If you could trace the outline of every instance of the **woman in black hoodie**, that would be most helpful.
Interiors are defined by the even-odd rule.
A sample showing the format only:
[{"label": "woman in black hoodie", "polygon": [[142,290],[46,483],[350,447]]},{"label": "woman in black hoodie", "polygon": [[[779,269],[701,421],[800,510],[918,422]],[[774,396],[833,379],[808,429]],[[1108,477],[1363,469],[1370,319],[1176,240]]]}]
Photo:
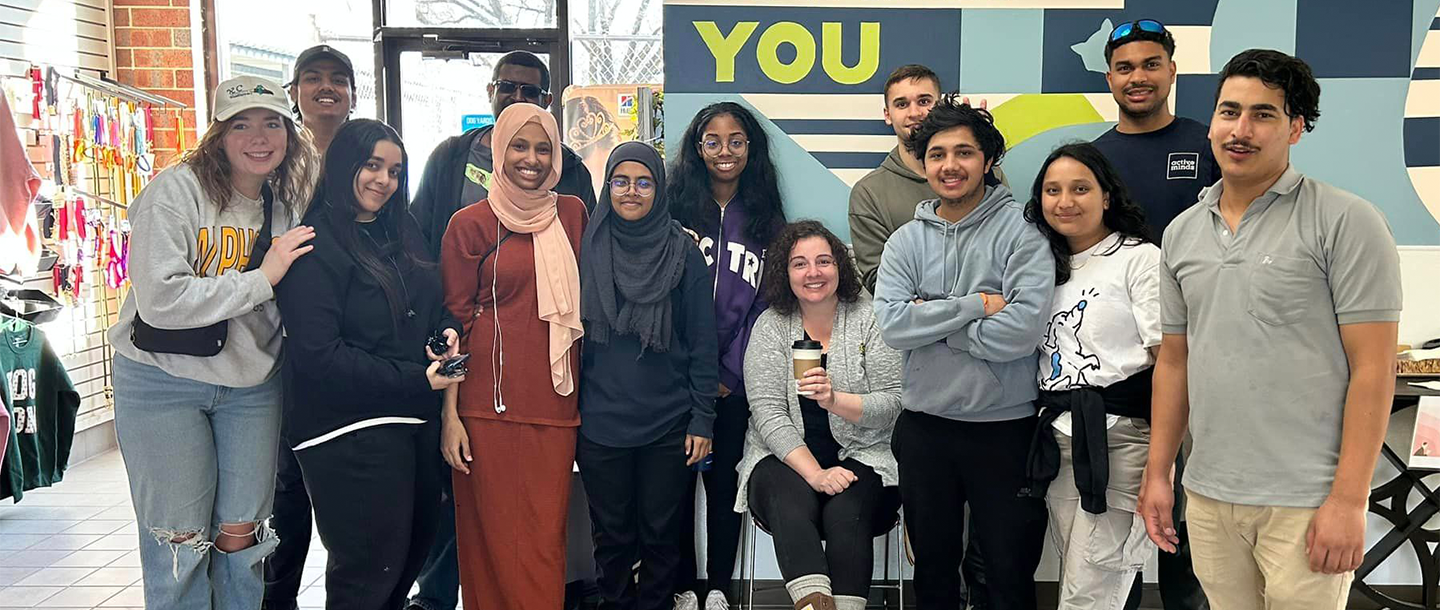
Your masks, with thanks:
[{"label": "woman in black hoodie", "polygon": [[[632,610],[671,610],[681,559],[681,521],[694,519],[683,499],[693,475],[687,468],[710,454],[719,358],[711,279],[700,251],[672,216],[665,196],[663,160],[654,148],[642,142],[625,142],[610,154],[599,206],[587,226],[580,256],[581,315],[585,328],[579,403],[581,422],[577,456],[589,503],[601,597],[605,605]],[[640,562],[638,587],[631,571]]]},{"label": "woman in black hoodie", "polygon": [[[438,359],[454,354],[459,327],[444,308],[438,268],[429,260],[406,202],[407,159],[398,133],[380,121],[349,121],[337,133],[324,161],[322,179],[303,222],[316,228],[315,249],[305,265],[295,265],[276,291],[287,334],[284,371],[285,403],[282,437],[294,450],[313,504],[318,531],[330,555],[326,573],[327,608],[350,610],[402,607],[434,534],[439,502],[439,474],[434,467],[442,395],[464,378],[440,375]],[[441,330],[452,354],[433,354],[427,346],[427,336]]]}]

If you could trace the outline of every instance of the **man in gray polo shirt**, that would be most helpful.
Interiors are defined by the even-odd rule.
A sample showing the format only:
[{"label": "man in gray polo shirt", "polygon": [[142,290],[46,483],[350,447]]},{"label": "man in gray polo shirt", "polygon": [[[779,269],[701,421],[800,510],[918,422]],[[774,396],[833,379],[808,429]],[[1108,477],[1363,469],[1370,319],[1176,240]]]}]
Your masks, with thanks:
[{"label": "man in gray polo shirt", "polygon": [[1161,270],[1162,344],[1154,375],[1151,448],[1139,505],[1150,537],[1164,550],[1173,552],[1171,467],[1188,423],[1195,445],[1184,483],[1195,570],[1214,610],[1345,608],[1350,583],[1363,558],[1366,512],[1371,476],[1383,439],[1392,399],[1396,334],[1401,305],[1398,253],[1384,217],[1369,201],[1304,175],[1289,164],[1289,150],[1318,119],[1319,86],[1304,61],[1275,51],[1249,50],[1234,57],[1222,71],[1209,136],[1223,179],[1203,192],[1198,204],[1181,213],[1165,232]]}]

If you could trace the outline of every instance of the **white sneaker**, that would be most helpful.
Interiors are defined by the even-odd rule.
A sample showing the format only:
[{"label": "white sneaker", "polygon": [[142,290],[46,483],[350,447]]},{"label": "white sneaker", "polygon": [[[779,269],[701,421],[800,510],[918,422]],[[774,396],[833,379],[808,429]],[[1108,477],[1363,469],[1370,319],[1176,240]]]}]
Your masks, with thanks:
[{"label": "white sneaker", "polygon": [[693,591],[686,591],[674,596],[675,601],[674,610],[699,610],[699,602],[698,597]]},{"label": "white sneaker", "polygon": [[718,590],[711,590],[708,594],[705,603],[704,610],[730,610],[731,606],[723,593]]}]

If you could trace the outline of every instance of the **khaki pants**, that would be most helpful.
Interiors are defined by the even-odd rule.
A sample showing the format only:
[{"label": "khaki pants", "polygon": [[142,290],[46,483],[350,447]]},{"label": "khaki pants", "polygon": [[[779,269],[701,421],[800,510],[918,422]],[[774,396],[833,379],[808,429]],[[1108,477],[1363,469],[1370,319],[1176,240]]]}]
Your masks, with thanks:
[{"label": "khaki pants", "polygon": [[1213,610],[1345,610],[1354,572],[1336,575],[1311,572],[1306,551],[1306,534],[1316,509],[1243,505],[1223,502],[1187,491],[1187,516],[1194,568]]},{"label": "khaki pants", "polygon": [[1135,513],[1137,496],[1149,448],[1149,425],[1140,419],[1122,417],[1107,433],[1109,477],[1106,495],[1107,512],[1096,515],[1083,510],[1074,478],[1073,439],[1057,432],[1055,436],[1060,448],[1061,462],[1057,478],[1051,483],[1046,497],[1050,523],[1049,533],[1062,558],[1059,610],[1120,610],[1125,604],[1136,576],[1155,547],[1148,539],[1143,522]]}]

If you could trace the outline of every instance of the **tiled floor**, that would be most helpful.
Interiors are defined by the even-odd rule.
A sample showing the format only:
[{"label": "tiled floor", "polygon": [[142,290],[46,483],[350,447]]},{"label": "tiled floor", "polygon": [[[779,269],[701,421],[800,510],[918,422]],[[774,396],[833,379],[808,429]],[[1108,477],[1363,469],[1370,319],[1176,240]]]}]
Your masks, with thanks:
[{"label": "tiled floor", "polygon": [[[19,505],[0,499],[0,610],[15,608],[144,608],[138,552],[139,540],[129,496],[124,466],[118,451],[110,451],[69,469],[61,485],[27,493]],[[305,584],[298,601],[303,608],[323,608],[325,595],[320,579],[325,562],[325,551],[316,539],[306,563]]]}]

